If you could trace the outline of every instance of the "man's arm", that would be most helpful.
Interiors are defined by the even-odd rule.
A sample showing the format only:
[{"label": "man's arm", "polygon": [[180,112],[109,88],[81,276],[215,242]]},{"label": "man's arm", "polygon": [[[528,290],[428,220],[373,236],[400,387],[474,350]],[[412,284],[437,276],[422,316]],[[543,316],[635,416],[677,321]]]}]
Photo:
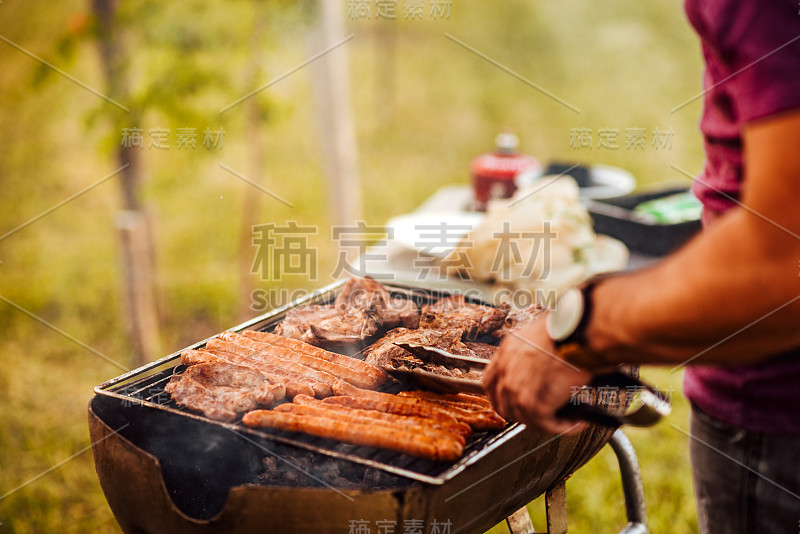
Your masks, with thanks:
[{"label": "man's arm", "polygon": [[594,312],[587,333],[592,347],[611,362],[678,364],[695,357],[694,363],[724,365],[751,362],[800,345],[800,276],[800,111],[750,124],[743,133],[745,185],[741,206],[734,208],[676,254],[650,270],[610,280],[595,289]]},{"label": "man's arm", "polygon": [[[800,262],[800,110],[749,124],[743,133],[745,177],[742,205],[733,209],[678,252],[651,269],[603,280],[593,292],[593,310],[587,331],[588,344],[601,360],[597,364],[630,363],[677,365],[683,363],[725,365],[757,361],[800,344],[800,297]],[[555,433],[567,430],[572,424],[554,419],[553,413],[568,400],[573,386],[585,384],[591,376],[586,370],[578,370],[559,360],[544,328],[544,321],[537,321],[503,343],[483,379],[490,397],[502,414]]]}]

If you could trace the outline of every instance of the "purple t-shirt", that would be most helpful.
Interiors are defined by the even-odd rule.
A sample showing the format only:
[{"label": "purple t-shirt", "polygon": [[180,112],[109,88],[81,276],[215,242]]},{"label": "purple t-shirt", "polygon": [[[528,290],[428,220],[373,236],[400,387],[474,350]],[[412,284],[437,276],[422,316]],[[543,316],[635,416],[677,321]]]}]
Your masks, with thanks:
[{"label": "purple t-shirt", "polygon": [[[704,108],[700,126],[704,139],[706,158],[704,169],[694,184],[694,192],[704,204],[704,224],[711,224],[718,215],[736,205],[727,195],[738,201],[742,185],[743,169],[741,130],[743,124],[800,107],[800,4],[795,0],[686,0],[685,7],[690,21],[700,36],[706,67],[704,75]],[[683,389],[688,398],[703,410],[722,421],[750,430],[800,434],[800,409],[798,405],[800,390],[800,348],[790,354],[777,355],[761,363],[731,367],[694,367],[687,370]]]}]

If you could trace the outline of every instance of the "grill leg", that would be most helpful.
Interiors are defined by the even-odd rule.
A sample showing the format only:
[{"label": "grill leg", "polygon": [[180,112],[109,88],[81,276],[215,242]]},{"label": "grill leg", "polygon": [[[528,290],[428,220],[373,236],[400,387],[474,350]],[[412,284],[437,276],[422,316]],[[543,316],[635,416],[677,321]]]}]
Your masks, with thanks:
[{"label": "grill leg", "polygon": [[621,429],[617,429],[609,442],[619,463],[628,524],[619,534],[648,534],[645,500],[643,485],[639,464],[635,451],[630,441]]},{"label": "grill leg", "polygon": [[[621,430],[617,428],[609,442],[617,458],[619,464],[628,523],[619,534],[648,534],[645,500],[640,468],[635,451],[629,439]],[[547,491],[545,498],[548,534],[567,534],[567,514],[565,484],[562,482]],[[511,534],[535,534],[527,509],[523,507],[507,518],[506,521]]]},{"label": "grill leg", "polygon": [[510,534],[536,534],[526,507],[522,507],[511,515],[506,518],[506,521]]},{"label": "grill leg", "polygon": [[[565,486],[563,481],[546,492],[545,500],[547,523],[547,534],[567,534],[567,515]],[[526,507],[522,507],[506,519],[507,525],[511,534],[536,534]]]},{"label": "grill leg", "polygon": [[568,529],[565,482],[563,481],[546,492],[545,499],[548,534],[566,534]]}]

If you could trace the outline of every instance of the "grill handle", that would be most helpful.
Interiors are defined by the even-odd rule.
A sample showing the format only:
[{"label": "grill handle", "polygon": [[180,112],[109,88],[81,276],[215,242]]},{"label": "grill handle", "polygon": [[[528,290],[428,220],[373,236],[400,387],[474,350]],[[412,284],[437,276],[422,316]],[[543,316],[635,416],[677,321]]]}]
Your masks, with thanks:
[{"label": "grill handle", "polygon": [[[596,375],[590,383],[582,390],[575,393],[569,403],[557,411],[556,415],[560,418],[574,420],[583,420],[604,426],[615,427],[626,425],[641,427],[646,427],[654,425],[661,419],[669,415],[671,411],[671,405],[668,399],[648,384],[621,372]],[[587,387],[596,389],[609,388],[618,392],[638,393],[639,406],[632,411],[621,415],[613,414],[599,407],[581,402],[579,396]]]},{"label": "grill handle", "polygon": [[622,482],[622,486],[628,523],[619,534],[648,534],[647,519],[644,490],[641,472],[636,453],[631,442],[621,429],[616,429],[609,442],[618,460]]}]

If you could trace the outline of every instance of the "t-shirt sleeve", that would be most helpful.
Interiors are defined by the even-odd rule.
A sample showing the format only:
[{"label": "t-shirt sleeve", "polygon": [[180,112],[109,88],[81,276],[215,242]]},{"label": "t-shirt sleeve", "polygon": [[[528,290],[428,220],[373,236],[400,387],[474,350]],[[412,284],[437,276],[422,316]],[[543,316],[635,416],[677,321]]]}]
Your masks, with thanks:
[{"label": "t-shirt sleeve", "polygon": [[735,0],[720,2],[708,2],[705,20],[706,28],[712,28],[712,42],[707,43],[715,52],[727,71],[724,78],[715,82],[728,84],[727,89],[733,97],[739,121],[748,122],[800,107],[800,12],[800,4],[795,0]]}]

